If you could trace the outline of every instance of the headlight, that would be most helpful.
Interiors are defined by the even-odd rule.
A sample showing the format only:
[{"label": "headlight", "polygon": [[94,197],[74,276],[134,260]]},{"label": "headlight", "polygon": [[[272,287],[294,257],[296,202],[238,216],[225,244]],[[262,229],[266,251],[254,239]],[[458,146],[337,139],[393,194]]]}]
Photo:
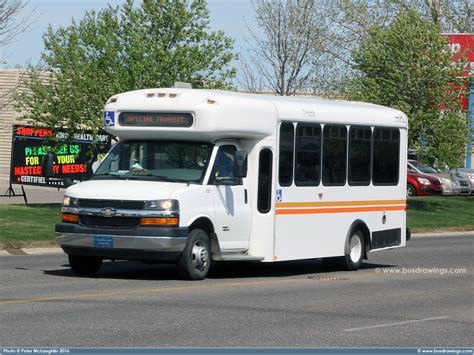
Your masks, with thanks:
[{"label": "headlight", "polygon": [[179,210],[179,203],[177,200],[169,199],[167,200],[159,200],[145,201],[145,207],[143,207],[147,210],[167,211],[171,211],[178,212]]},{"label": "headlight", "polygon": [[421,184],[426,185],[430,185],[431,183],[430,181],[424,178],[417,178],[418,182]]},{"label": "headlight", "polygon": [[64,196],[63,202],[63,206],[68,207],[78,207],[79,203],[79,199],[68,196]]}]

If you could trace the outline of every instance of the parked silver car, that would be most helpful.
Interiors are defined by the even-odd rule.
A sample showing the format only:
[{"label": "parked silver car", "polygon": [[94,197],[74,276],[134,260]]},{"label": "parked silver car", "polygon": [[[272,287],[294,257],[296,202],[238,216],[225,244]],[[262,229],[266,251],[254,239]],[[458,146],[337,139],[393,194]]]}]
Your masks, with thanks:
[{"label": "parked silver car", "polygon": [[460,176],[469,180],[471,191],[472,194],[474,194],[474,169],[463,168],[460,168],[456,169],[457,172]]}]

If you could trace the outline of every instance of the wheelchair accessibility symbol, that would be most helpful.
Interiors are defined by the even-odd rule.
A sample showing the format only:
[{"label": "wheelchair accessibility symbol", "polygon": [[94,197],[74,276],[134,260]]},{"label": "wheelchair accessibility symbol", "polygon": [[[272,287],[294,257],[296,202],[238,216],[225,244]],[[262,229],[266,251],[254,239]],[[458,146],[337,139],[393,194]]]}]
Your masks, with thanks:
[{"label": "wheelchair accessibility symbol", "polygon": [[104,125],[107,126],[114,126],[114,112],[112,111],[107,111],[105,112],[104,113]]},{"label": "wheelchair accessibility symbol", "polygon": [[279,202],[283,201],[282,200],[282,191],[281,189],[277,189],[276,197],[276,201]]}]

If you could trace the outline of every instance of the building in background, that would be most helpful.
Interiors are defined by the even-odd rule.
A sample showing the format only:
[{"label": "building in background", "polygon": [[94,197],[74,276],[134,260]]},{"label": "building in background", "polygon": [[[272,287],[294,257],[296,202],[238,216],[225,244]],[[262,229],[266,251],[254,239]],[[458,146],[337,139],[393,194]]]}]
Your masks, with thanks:
[{"label": "building in background", "polygon": [[[13,125],[20,123],[25,123],[18,120],[20,114],[15,111],[13,93],[16,89],[20,91],[25,90],[23,83],[27,73],[25,70],[19,69],[0,69],[0,183],[9,183],[10,172],[11,154],[12,143]],[[40,75],[46,80],[46,73]]]}]

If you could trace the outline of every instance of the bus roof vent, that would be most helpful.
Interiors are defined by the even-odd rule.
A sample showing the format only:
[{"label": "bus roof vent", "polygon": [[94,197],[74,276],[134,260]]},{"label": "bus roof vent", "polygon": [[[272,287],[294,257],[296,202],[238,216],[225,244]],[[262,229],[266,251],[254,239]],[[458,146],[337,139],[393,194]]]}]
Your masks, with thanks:
[{"label": "bus roof vent", "polygon": [[174,84],[174,88],[181,88],[188,89],[192,89],[192,85],[191,83],[183,82],[175,82]]}]

